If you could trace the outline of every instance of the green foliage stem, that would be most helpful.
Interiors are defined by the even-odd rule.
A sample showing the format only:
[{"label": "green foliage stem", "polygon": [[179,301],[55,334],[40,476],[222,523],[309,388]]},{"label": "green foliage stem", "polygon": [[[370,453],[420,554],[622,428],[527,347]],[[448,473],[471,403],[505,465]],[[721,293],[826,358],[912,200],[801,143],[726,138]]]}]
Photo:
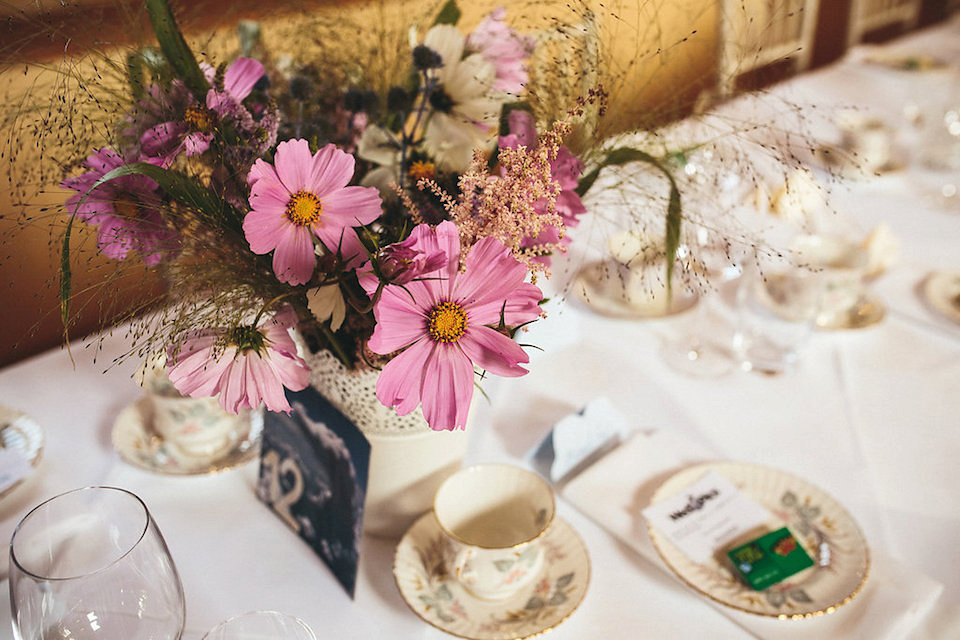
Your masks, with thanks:
[{"label": "green foliage stem", "polygon": [[174,69],[176,77],[180,78],[198,101],[203,103],[210,86],[203,73],[193,53],[190,49],[177,25],[170,6],[168,0],[145,0],[146,5],[154,31],[161,49],[170,66]]},{"label": "green foliage stem", "polygon": [[608,166],[619,166],[633,162],[643,162],[655,167],[667,178],[670,190],[665,222],[666,280],[668,302],[672,297],[672,283],[677,249],[679,248],[682,217],[681,195],[675,179],[667,166],[658,158],[644,151],[628,147],[621,147],[610,151],[600,164],[581,178],[575,193],[581,196],[588,192],[599,176],[601,170]]}]

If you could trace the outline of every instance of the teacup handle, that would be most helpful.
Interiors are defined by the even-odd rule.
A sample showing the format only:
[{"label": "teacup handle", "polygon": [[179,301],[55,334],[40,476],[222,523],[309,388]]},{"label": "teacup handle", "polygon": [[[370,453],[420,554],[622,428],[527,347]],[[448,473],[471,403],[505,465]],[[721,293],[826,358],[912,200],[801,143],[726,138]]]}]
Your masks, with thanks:
[{"label": "teacup handle", "polygon": [[473,566],[473,560],[476,555],[475,550],[468,547],[461,549],[456,555],[453,564],[454,575],[460,582],[469,586],[475,584],[478,578],[477,572]]}]

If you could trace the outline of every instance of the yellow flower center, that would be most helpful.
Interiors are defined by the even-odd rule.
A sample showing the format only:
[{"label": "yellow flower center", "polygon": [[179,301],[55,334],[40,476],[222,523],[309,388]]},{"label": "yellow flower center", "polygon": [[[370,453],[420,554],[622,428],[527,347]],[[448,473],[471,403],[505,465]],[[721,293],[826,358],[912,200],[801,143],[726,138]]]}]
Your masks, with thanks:
[{"label": "yellow flower center", "polygon": [[113,209],[115,214],[121,217],[129,219],[138,219],[140,216],[140,204],[132,198],[128,197],[120,197],[112,203]]},{"label": "yellow flower center", "polygon": [[209,132],[213,130],[214,118],[212,111],[204,107],[196,105],[191,105],[186,108],[183,120],[192,130],[199,132]]},{"label": "yellow flower center", "polygon": [[416,182],[423,178],[433,178],[435,175],[435,165],[431,162],[427,162],[417,161],[412,164],[408,170],[408,174],[413,181]]},{"label": "yellow flower center", "polygon": [[427,326],[430,337],[436,342],[456,342],[463,336],[467,323],[467,315],[463,308],[457,303],[448,301],[440,303],[431,309],[427,318]]},{"label": "yellow flower center", "polygon": [[316,195],[311,192],[300,190],[293,194],[286,206],[285,211],[287,218],[293,223],[300,226],[307,226],[316,222],[320,217],[323,210],[323,206],[321,201]]}]

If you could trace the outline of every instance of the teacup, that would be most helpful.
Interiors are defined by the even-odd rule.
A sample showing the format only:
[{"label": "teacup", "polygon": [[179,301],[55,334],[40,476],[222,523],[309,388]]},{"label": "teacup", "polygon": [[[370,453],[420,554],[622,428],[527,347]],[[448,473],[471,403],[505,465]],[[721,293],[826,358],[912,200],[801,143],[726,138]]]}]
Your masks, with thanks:
[{"label": "teacup", "polygon": [[213,458],[224,453],[246,436],[250,428],[250,411],[243,411],[235,415],[224,410],[216,397],[204,397],[194,398],[180,394],[167,376],[162,358],[147,364],[143,374],[143,383],[150,409],[150,425],[155,433],[168,444],[167,450],[170,455],[184,459]]},{"label": "teacup", "polygon": [[893,131],[885,122],[877,118],[863,116],[862,114],[847,114],[839,123],[842,138],[841,143],[842,148],[852,154],[862,169],[870,171],[882,169],[891,163],[892,153]]},{"label": "teacup", "polygon": [[847,313],[859,303],[863,296],[865,288],[864,279],[868,261],[867,251],[860,245],[839,237],[819,235],[807,235],[797,239],[794,248],[800,259],[818,272],[821,286],[817,323],[821,325],[830,324],[831,320]]},{"label": "teacup", "polygon": [[544,562],[544,552],[541,542],[555,518],[555,501],[552,489],[544,479],[535,473],[508,464],[479,464],[459,470],[441,485],[435,498],[434,513],[447,541],[448,570],[463,587],[478,599],[497,600],[509,598],[537,577]]}]

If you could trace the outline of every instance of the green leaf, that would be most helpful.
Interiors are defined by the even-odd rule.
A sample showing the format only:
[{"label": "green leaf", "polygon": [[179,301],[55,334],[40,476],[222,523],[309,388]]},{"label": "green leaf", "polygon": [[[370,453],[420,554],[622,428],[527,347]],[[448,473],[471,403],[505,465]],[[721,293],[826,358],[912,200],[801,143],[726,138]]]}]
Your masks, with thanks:
[{"label": "green leaf", "polygon": [[672,284],[676,253],[679,247],[682,220],[680,192],[672,176],[668,173],[670,180],[670,193],[665,228],[666,272],[667,298],[668,302],[672,299]]},{"label": "green leaf", "polygon": [[126,59],[126,64],[128,79],[131,89],[131,95],[135,101],[141,100],[144,94],[146,86],[144,68],[144,60],[141,52],[131,52]]},{"label": "green leaf", "polygon": [[461,13],[455,1],[456,0],[449,0],[441,9],[437,16],[434,24],[441,24],[456,25],[461,17]]},{"label": "green leaf", "polygon": [[76,210],[71,215],[68,221],[62,244],[60,267],[60,295],[61,317],[63,326],[65,343],[69,344],[70,299],[72,290],[72,272],[70,264],[70,240],[72,232],[73,223],[76,215]]},{"label": "green leaf", "polygon": [[145,0],[146,5],[155,34],[164,56],[177,75],[184,83],[198,101],[204,102],[206,94],[210,87],[197,61],[182,35],[176,22],[169,4],[167,0]]},{"label": "green leaf", "polygon": [[512,568],[515,563],[514,559],[500,559],[493,562],[496,569],[501,572],[507,572]]}]

